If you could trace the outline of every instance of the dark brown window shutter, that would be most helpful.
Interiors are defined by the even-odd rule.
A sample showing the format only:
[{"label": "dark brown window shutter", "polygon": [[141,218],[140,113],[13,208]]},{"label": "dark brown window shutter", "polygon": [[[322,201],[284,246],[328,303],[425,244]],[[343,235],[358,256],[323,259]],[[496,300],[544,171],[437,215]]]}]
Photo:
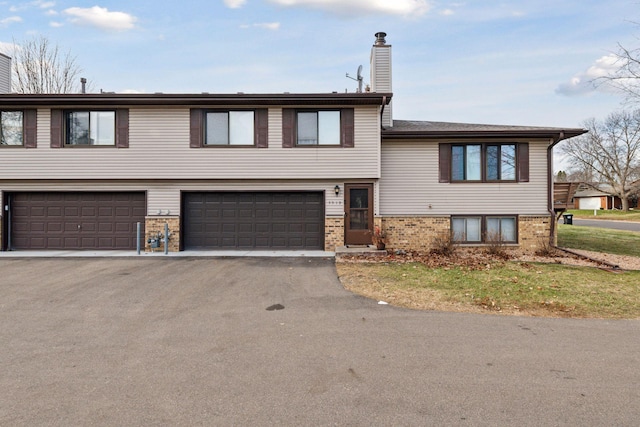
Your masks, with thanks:
[{"label": "dark brown window shutter", "polygon": [[255,109],[255,142],[257,148],[268,148],[268,109]]},{"label": "dark brown window shutter", "polygon": [[288,109],[286,108],[282,110],[282,131],[283,137],[282,148],[291,148],[295,146],[295,142],[296,134],[295,130],[296,116],[296,109]]},{"label": "dark brown window shutter", "polygon": [[24,127],[24,144],[25,148],[37,148],[37,109],[28,109],[23,111]]},{"label": "dark brown window shutter", "polygon": [[116,109],[116,148],[129,148],[129,109]]},{"label": "dark brown window shutter", "polygon": [[346,109],[341,109],[341,130],[342,138],[341,145],[344,147],[354,147],[354,109],[350,108]]},{"label": "dark brown window shutter", "polygon": [[190,148],[199,148],[203,146],[204,131],[203,128],[203,109],[190,109]]},{"label": "dark brown window shutter", "polygon": [[517,157],[518,155],[518,182],[529,182],[529,143],[519,143],[517,148],[518,150]]},{"label": "dark brown window shutter", "polygon": [[62,148],[64,144],[63,139],[64,138],[63,131],[64,117],[63,110],[57,109],[51,109],[51,117],[50,140],[50,148]]},{"label": "dark brown window shutter", "polygon": [[441,143],[439,146],[439,182],[442,183],[450,182],[451,156],[452,144]]}]

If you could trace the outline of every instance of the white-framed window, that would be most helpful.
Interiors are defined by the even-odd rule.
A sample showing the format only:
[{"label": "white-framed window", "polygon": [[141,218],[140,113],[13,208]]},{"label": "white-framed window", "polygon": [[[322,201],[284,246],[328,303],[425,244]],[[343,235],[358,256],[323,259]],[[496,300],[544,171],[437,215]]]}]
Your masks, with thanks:
[{"label": "white-framed window", "polygon": [[113,111],[70,111],[66,113],[66,120],[65,145],[70,146],[115,146],[116,142],[115,134],[116,126],[116,113]]},{"label": "white-framed window", "polygon": [[254,111],[209,111],[205,113],[205,138],[204,145],[209,146],[251,146],[255,145],[255,118]]},{"label": "white-framed window", "polygon": [[477,215],[475,216],[453,216],[451,219],[451,234],[454,241],[460,243],[489,243],[493,242],[510,243],[517,243],[517,226],[518,222],[516,216],[490,215]]},{"label": "white-framed window", "polygon": [[0,111],[0,145],[5,146],[20,146],[24,145],[24,117],[22,111]]},{"label": "white-framed window", "polygon": [[296,134],[297,136],[296,145],[301,146],[332,145],[339,146],[341,143],[341,114],[339,110],[333,111],[298,111],[296,121]]}]

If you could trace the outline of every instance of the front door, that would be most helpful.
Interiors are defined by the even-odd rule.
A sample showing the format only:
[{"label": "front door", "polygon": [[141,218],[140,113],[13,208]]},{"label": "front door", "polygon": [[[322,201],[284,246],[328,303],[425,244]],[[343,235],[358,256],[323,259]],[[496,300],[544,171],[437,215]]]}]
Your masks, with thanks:
[{"label": "front door", "polygon": [[345,245],[368,245],[372,243],[371,236],[373,229],[373,184],[345,184]]}]

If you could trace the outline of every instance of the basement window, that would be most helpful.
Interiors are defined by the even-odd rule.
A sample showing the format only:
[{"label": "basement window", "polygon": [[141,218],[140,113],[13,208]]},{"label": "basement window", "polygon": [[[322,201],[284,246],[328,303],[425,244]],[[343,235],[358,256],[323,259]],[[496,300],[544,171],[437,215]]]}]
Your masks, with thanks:
[{"label": "basement window", "polygon": [[517,216],[511,216],[479,215],[477,216],[455,216],[451,218],[451,235],[454,242],[461,243],[517,243]]}]

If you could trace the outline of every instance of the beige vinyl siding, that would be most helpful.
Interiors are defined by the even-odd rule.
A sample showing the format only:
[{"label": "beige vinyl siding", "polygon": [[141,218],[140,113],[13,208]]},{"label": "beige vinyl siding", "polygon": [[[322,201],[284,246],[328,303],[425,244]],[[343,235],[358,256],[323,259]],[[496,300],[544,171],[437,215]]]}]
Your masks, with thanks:
[{"label": "beige vinyl siding", "polygon": [[[382,93],[392,93],[392,74],[391,51],[391,45],[378,46],[374,45],[371,54],[371,77],[372,91]],[[393,100],[385,108],[383,115],[382,122],[386,128],[392,126],[392,121],[393,117],[392,112],[392,108]]]},{"label": "beige vinyl siding", "polygon": [[383,216],[427,215],[496,214],[519,214],[542,215],[547,214],[547,179],[546,164],[547,142],[530,142],[530,182],[512,183],[439,183],[438,166],[438,142],[424,142],[390,142],[382,144],[382,177],[379,182],[380,200],[379,214]]},{"label": "beige vinyl siding", "polygon": [[[286,182],[278,181],[231,181],[209,182],[149,182],[145,181],[117,182],[92,181],[83,183],[79,182],[72,183],[59,181],[55,182],[39,182],[5,183],[1,189],[5,192],[41,191],[92,191],[147,191],[147,215],[169,215],[174,216],[180,214],[181,191],[320,191],[325,193],[325,216],[344,217],[343,203],[344,187],[341,182],[333,181]],[[336,196],[334,190],[335,185],[340,185],[340,195]]]},{"label": "beige vinyl siding", "polygon": [[3,54],[0,54],[0,94],[7,94],[11,92],[11,58]]},{"label": "beige vinyl siding", "polygon": [[38,109],[38,149],[19,149],[3,150],[3,166],[0,170],[0,179],[247,179],[341,179],[378,178],[380,169],[380,136],[379,107],[364,106],[355,109],[355,148],[329,147],[312,147],[282,148],[282,108],[271,108],[269,112],[269,147],[265,149],[250,147],[215,147],[189,148],[189,108],[131,108],[129,116],[129,148],[119,149],[112,147],[67,147],[56,149],[50,149],[50,109]]}]

